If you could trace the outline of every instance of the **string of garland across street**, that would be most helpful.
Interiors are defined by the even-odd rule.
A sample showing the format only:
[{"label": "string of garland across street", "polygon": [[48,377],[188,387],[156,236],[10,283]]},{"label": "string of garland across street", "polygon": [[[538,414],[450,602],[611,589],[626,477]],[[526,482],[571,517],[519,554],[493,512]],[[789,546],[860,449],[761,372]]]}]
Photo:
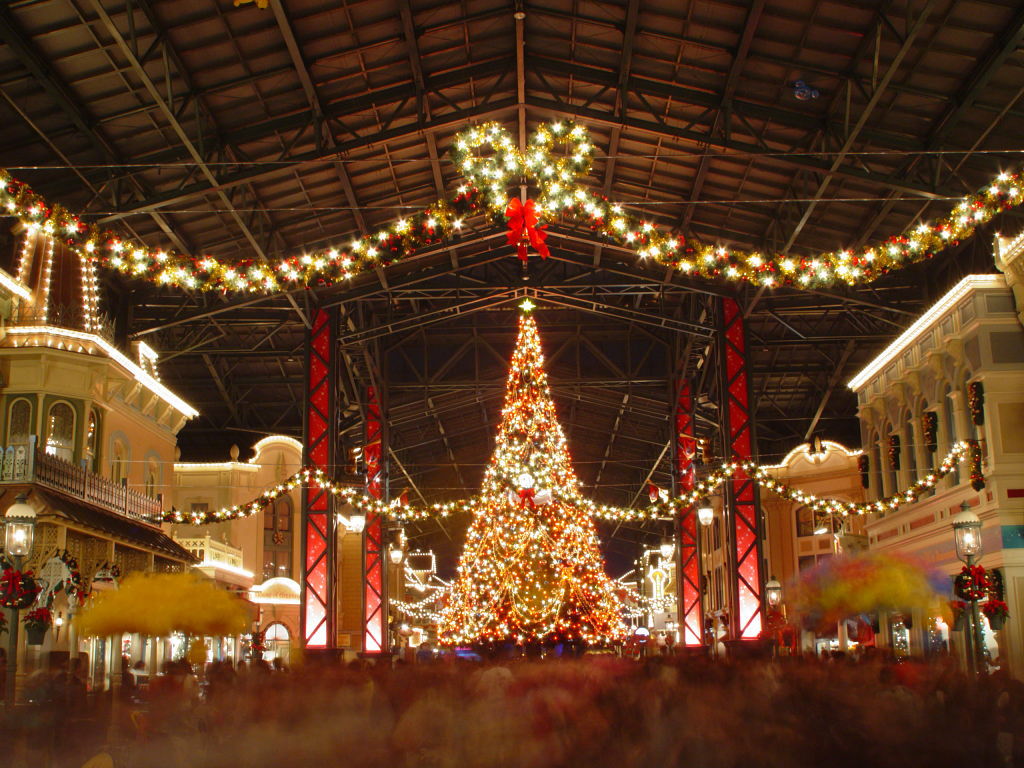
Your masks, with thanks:
[{"label": "string of garland across street", "polygon": [[[977,491],[985,487],[980,468],[980,447],[975,439],[955,443],[938,466],[925,473],[914,484],[887,497],[872,502],[858,503],[819,496],[785,484],[771,476],[772,469],[748,460],[737,460],[725,463],[696,483],[693,491],[685,495],[669,498],[639,509],[598,504],[571,490],[561,501],[582,505],[594,518],[612,521],[630,521],[672,518],[693,507],[741,469],[762,487],[779,496],[810,507],[815,513],[848,516],[890,511],[917,500],[921,493],[931,488],[963,462],[969,462],[972,487]],[[314,486],[323,489],[358,511],[378,514],[398,522],[410,522],[471,512],[480,503],[476,496],[457,501],[421,506],[408,505],[403,496],[387,503],[369,496],[363,489],[336,481],[320,469],[304,467],[248,503],[211,510],[187,512],[171,508],[156,522],[201,525],[246,517],[256,514],[282,495],[301,487]],[[510,484],[509,489],[515,493],[519,490]]]},{"label": "string of garland across street", "polygon": [[[597,241],[611,242],[634,252],[639,259],[656,261],[686,274],[713,280],[747,282],[761,286],[815,289],[842,283],[851,285],[869,282],[888,272],[931,257],[948,246],[972,237],[977,226],[1024,201],[1019,173],[1002,172],[979,190],[958,200],[946,216],[918,224],[875,245],[798,257],[745,250],[687,240],[682,233],[664,231],[652,219],[590,191],[583,180],[589,172],[595,147],[585,126],[571,121],[554,121],[538,127],[525,150],[518,149],[507,130],[496,122],[467,128],[455,136],[449,157],[466,179],[453,195],[372,231],[355,235],[348,242],[290,257],[274,265],[253,259],[223,260],[210,255],[188,255],[150,246],[89,223],[85,218],[43,198],[5,170],[0,170],[0,213],[19,218],[29,234],[41,233],[61,240],[87,262],[136,278],[191,291],[270,293],[341,283],[367,270],[412,257],[427,247],[459,240],[473,220],[483,218],[508,229],[508,237],[522,259],[531,247],[543,258],[548,253],[546,224],[562,221],[588,228]],[[524,201],[509,194],[527,180],[538,190],[535,198]]]}]

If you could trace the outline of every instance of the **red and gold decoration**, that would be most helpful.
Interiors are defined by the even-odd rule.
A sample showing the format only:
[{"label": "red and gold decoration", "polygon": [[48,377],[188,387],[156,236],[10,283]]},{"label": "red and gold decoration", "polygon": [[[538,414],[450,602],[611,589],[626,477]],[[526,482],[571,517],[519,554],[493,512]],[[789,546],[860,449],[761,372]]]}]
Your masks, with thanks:
[{"label": "red and gold decoration", "polygon": [[0,559],[0,564],[3,568],[2,576],[0,576],[0,607],[11,609],[23,609],[32,605],[35,601],[40,590],[31,570],[25,572],[16,569],[5,560]]},{"label": "red and gold decoration", "polygon": [[986,485],[982,469],[982,456],[980,446],[977,440],[966,440],[969,450],[969,463],[970,481],[972,489],[976,491],[980,491],[984,489]]},{"label": "red and gold decoration", "polygon": [[866,454],[862,453],[857,458],[857,464],[860,475],[862,487],[866,489],[870,487],[870,457]]},{"label": "red and gold decoration", "polygon": [[934,453],[937,449],[938,414],[933,411],[925,411],[921,417],[923,438],[926,450],[930,453]]},{"label": "red and gold decoration", "polygon": [[900,462],[901,444],[900,435],[889,435],[888,442],[888,453],[889,465],[892,470],[897,471],[900,469]]},{"label": "red and gold decoration", "polygon": [[969,411],[971,415],[972,423],[980,426],[984,424],[984,384],[980,381],[968,383],[967,390]]},{"label": "red and gold decoration", "polygon": [[988,620],[991,628],[997,631],[1002,628],[1005,622],[1009,617],[1008,605],[1005,601],[993,598],[989,598],[986,602],[981,605],[981,610]]},{"label": "red and gold decoration", "polygon": [[988,594],[991,585],[986,570],[983,566],[975,564],[970,566],[964,565],[960,573],[954,579],[954,592],[959,599],[969,602],[984,599]]},{"label": "red and gold decoration", "polygon": [[267,293],[342,282],[357,274],[408,257],[422,249],[459,236],[468,217],[482,214],[498,223],[510,208],[508,187],[528,180],[537,190],[531,213],[538,221],[520,228],[516,244],[522,258],[522,234],[543,257],[544,222],[562,220],[586,226],[595,236],[631,250],[642,260],[656,261],[686,274],[717,280],[744,281],[769,288],[782,285],[811,289],[843,283],[852,285],[869,282],[890,271],[930,258],[945,248],[972,236],[976,228],[1001,211],[1019,206],[1024,198],[1018,173],[1002,173],[978,191],[961,199],[947,215],[929,223],[923,222],[875,246],[826,252],[804,257],[739,250],[719,245],[688,242],[677,233],[661,231],[650,215],[637,215],[587,188],[581,179],[589,172],[594,145],[585,126],[569,121],[554,121],[538,127],[525,150],[518,149],[507,130],[495,122],[468,128],[455,136],[450,156],[467,181],[450,200],[441,199],[421,211],[339,244],[269,264],[252,259],[225,262],[208,255],[184,255],[146,245],[85,223],[80,217],[50,203],[0,169],[0,212],[19,218],[31,232],[41,231],[62,239],[86,261],[137,278],[189,290]]},{"label": "red and gold decoration", "polygon": [[547,235],[544,226],[538,226],[538,219],[535,202],[531,199],[524,203],[518,198],[511,198],[504,214],[508,219],[508,230],[507,239],[509,244],[517,246],[517,256],[523,262],[527,262],[529,246],[544,260],[551,254],[545,242]]},{"label": "red and gold decoration", "polygon": [[440,617],[439,634],[444,643],[567,641],[604,642],[621,638],[626,631],[615,583],[606,575],[593,518],[588,510],[571,500],[580,493],[564,435],[558,422],[545,371],[537,327],[533,317],[524,311],[507,381],[506,395],[494,453],[485,472],[482,489],[471,510],[473,516],[455,579]]}]

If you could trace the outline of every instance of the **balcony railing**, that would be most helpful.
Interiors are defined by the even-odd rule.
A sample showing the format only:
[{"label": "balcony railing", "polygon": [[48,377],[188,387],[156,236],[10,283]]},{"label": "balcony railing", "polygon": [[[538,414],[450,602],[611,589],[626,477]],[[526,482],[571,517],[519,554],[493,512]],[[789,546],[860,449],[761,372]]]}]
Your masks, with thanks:
[{"label": "balcony railing", "polygon": [[33,436],[29,443],[9,445],[4,448],[2,466],[0,470],[0,483],[32,483],[55,490],[92,505],[138,521],[151,523],[159,518],[162,513],[162,501],[106,479],[77,466],[39,450]]}]

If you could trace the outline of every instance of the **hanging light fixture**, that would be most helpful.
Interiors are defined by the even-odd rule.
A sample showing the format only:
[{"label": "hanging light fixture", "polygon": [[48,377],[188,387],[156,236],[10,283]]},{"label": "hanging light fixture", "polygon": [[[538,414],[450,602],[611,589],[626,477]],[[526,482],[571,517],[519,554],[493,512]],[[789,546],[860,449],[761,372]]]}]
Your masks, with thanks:
[{"label": "hanging light fixture", "polygon": [[782,586],[780,582],[773,577],[773,578],[766,583],[764,589],[766,601],[769,607],[776,609],[781,604],[782,598]]},{"label": "hanging light fixture", "polygon": [[6,510],[5,521],[5,553],[11,557],[26,557],[31,551],[33,546],[36,520],[37,514],[34,508],[27,503],[27,496],[23,493],[18,495],[14,504]]},{"label": "hanging light fixture", "polygon": [[714,517],[714,510],[709,499],[705,497],[701,501],[698,507],[697,512],[698,519],[701,525],[706,527],[712,524]]}]

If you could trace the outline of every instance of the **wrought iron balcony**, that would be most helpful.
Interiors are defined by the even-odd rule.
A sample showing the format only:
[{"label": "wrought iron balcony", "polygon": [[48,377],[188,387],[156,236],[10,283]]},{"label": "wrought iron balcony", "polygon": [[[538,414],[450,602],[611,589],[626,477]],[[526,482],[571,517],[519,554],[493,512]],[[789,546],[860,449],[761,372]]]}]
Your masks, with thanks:
[{"label": "wrought iron balcony", "polygon": [[126,486],[109,480],[54,456],[49,455],[38,448],[33,437],[28,443],[8,445],[4,448],[0,479],[1,484],[33,483],[45,488],[57,491],[78,500],[137,521],[152,524],[162,515],[162,500],[145,495]]}]

